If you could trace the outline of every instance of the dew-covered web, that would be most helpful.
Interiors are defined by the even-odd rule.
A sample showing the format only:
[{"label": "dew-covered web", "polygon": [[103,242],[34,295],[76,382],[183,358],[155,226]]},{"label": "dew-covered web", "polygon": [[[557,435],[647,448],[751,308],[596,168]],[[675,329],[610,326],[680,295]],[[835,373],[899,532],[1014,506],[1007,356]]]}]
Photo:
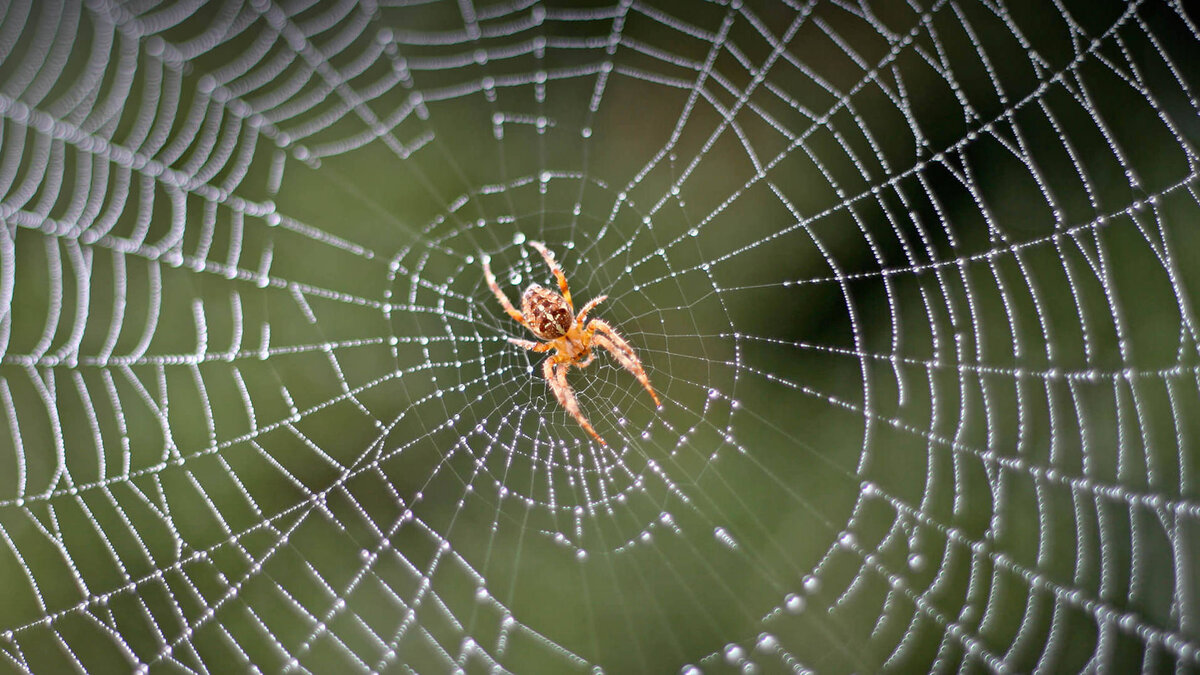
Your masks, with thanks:
[{"label": "dew-covered web", "polygon": [[[410,672],[1045,670],[1195,671],[1200,665],[1200,364],[1196,318],[1200,37],[1195,12],[1177,1],[1016,3],[933,0],[901,2],[384,2],[25,2],[6,3],[0,23],[0,419],[0,670]],[[542,358],[506,341],[532,337],[503,311],[483,281],[486,258],[510,297],[553,278],[528,241],[544,241],[565,269],[577,304],[607,293],[597,311],[630,341],[663,403],[662,410],[606,352],[568,378],[605,447],[591,439],[541,380]]]}]

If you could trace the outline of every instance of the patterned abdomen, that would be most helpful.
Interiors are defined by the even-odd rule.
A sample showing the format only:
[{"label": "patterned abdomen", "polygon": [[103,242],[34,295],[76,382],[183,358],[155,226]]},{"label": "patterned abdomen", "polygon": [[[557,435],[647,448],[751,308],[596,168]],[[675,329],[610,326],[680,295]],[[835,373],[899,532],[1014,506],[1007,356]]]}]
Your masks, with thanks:
[{"label": "patterned abdomen", "polygon": [[522,297],[522,312],[532,331],[540,338],[547,340],[564,336],[569,329],[573,320],[572,314],[564,298],[557,293],[538,285],[529,285]]}]

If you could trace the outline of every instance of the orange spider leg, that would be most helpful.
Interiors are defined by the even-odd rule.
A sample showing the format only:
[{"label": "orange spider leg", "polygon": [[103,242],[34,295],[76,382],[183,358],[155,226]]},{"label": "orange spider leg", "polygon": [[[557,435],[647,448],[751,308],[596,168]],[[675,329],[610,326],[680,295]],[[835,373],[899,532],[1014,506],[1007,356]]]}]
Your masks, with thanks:
[{"label": "orange spider leg", "polygon": [[566,301],[572,313],[575,311],[568,285],[565,275],[554,259],[552,253],[547,249],[543,243],[536,241],[530,241],[529,244],[539,252],[551,270],[556,279],[562,295]]},{"label": "orange spider leg", "polygon": [[483,261],[483,267],[487,284],[508,315],[523,325],[528,327],[528,323],[522,314],[514,307],[509,299],[501,290],[490,268],[489,261],[485,258]]},{"label": "orange spider leg", "polygon": [[575,395],[566,380],[566,373],[570,366],[569,362],[556,364],[553,357],[545,360],[543,364],[543,375],[558,401],[578,423],[602,445],[608,445],[598,434],[584,416],[581,411]]},{"label": "orange spider leg", "polygon": [[587,356],[584,360],[578,361],[573,365],[577,368],[585,368],[595,359],[595,354],[589,347],[588,351]]},{"label": "orange spider leg", "polygon": [[508,342],[515,345],[534,352],[541,353],[548,351],[554,347],[554,344],[550,342],[540,343],[521,339],[511,338],[506,338]]},{"label": "orange spider leg", "polygon": [[577,322],[579,326],[583,325],[586,319],[587,314],[598,305],[598,304],[607,299],[607,295],[601,295],[588,302],[579,313],[577,318]]},{"label": "orange spider leg", "polygon": [[663,407],[633,349],[605,320],[593,319],[588,325],[584,338],[586,344],[590,339],[611,353],[616,360],[637,379],[650,394],[658,408]]}]

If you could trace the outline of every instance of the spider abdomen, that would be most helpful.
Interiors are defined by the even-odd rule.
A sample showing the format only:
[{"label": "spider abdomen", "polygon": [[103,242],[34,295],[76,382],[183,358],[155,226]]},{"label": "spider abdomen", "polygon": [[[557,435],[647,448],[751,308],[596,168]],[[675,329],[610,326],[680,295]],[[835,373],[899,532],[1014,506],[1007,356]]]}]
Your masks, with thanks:
[{"label": "spider abdomen", "polygon": [[531,330],[541,339],[553,339],[565,335],[571,327],[574,318],[564,298],[555,292],[538,285],[532,285],[527,288],[522,297],[522,313],[526,319]]}]

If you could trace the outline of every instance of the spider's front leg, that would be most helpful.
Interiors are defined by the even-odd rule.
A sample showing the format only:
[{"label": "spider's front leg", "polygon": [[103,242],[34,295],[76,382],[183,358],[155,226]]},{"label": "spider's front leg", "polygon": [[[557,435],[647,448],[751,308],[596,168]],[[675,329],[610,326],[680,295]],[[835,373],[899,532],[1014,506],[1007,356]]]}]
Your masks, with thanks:
[{"label": "spider's front leg", "polygon": [[512,344],[534,352],[540,353],[545,352],[553,347],[553,343],[540,343],[532,341],[513,338],[506,338],[506,340]]},{"label": "spider's front leg", "polygon": [[607,299],[608,295],[602,295],[594,298],[587,303],[585,305],[580,311],[576,320],[580,328],[584,325],[588,313],[603,301]]},{"label": "spider's front leg", "polygon": [[547,358],[543,365],[543,375],[558,401],[579,424],[602,445],[608,445],[594,429],[582,413],[575,395],[566,380],[566,373],[569,368],[569,364],[565,363],[555,365],[553,358]]},{"label": "spider's front leg", "polygon": [[662,404],[656,394],[633,348],[606,322],[600,319],[594,319],[588,323],[584,342],[593,341],[610,352],[617,361],[637,379],[650,394],[658,408],[662,408]]},{"label": "spider's front leg", "polygon": [[530,241],[529,244],[539,252],[548,266],[551,270],[557,281],[561,293],[572,313],[575,311],[565,274],[554,259],[552,253],[547,249],[543,243],[536,241]]}]

